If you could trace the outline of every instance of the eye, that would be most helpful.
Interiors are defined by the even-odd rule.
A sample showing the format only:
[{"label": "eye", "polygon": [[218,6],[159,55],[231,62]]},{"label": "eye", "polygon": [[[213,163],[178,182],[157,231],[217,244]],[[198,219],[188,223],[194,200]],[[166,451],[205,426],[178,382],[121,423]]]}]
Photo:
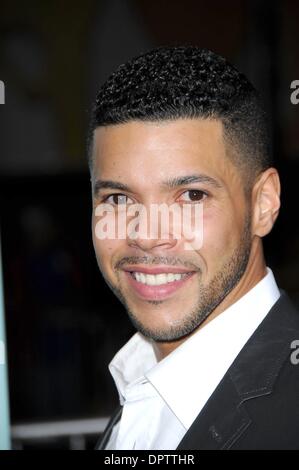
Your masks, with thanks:
[{"label": "eye", "polygon": [[103,199],[103,202],[112,204],[117,206],[120,205],[131,203],[132,201],[129,197],[123,194],[117,193],[116,193],[108,196]]},{"label": "eye", "polygon": [[192,190],[194,189],[186,191],[180,196],[182,197],[184,202],[192,202],[197,203],[202,202],[202,201],[207,195],[207,193],[201,190]]}]

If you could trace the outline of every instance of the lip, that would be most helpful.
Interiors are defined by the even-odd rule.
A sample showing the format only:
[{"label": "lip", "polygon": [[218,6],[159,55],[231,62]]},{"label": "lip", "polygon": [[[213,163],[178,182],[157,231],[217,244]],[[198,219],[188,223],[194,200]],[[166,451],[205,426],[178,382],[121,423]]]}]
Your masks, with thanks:
[{"label": "lip", "polygon": [[[168,266],[158,266],[151,268],[145,266],[145,267],[138,265],[131,265],[122,269],[127,272],[139,272],[147,274],[154,274],[171,273],[175,273],[182,274],[186,273],[195,272],[194,270],[190,270],[190,269]],[[180,281],[175,281],[178,282]]]},{"label": "lip", "polygon": [[[124,270],[127,279],[129,284],[140,298],[144,300],[163,300],[168,298],[177,291],[189,282],[195,275],[195,271],[192,272],[188,271],[179,271],[184,273],[188,272],[191,274],[181,280],[177,281],[170,282],[162,285],[155,286],[147,285],[137,281],[130,273],[133,269],[131,267],[130,271]],[[164,271],[161,270],[156,273],[166,272],[164,267]],[[154,274],[153,270],[151,270],[148,274]],[[178,271],[169,271],[168,272],[180,272]],[[145,272],[144,270],[139,272]]]}]

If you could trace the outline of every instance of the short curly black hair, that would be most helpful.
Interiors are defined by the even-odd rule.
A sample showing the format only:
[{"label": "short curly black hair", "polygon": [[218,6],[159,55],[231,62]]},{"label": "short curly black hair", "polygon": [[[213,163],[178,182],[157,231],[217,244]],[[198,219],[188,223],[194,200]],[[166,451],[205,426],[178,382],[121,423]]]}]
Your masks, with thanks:
[{"label": "short curly black hair", "polygon": [[272,166],[268,122],[259,94],[246,77],[222,57],[206,49],[190,46],[169,46],[155,49],[145,53],[121,65],[99,89],[92,112],[88,143],[88,150],[90,169],[92,165],[92,150],[93,132],[98,127],[124,123],[135,120],[144,121],[160,121],[187,118],[216,119],[221,120],[224,130],[224,138],[230,149],[228,153],[236,163],[243,167],[247,178]]}]

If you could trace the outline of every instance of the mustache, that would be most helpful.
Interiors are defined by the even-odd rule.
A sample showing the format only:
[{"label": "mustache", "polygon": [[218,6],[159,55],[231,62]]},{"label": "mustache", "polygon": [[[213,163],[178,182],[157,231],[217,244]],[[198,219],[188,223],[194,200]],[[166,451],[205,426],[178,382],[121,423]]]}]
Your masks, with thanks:
[{"label": "mustache", "polygon": [[115,264],[115,270],[121,269],[124,265],[128,266],[129,265],[134,265],[138,264],[154,266],[157,265],[174,266],[188,268],[200,271],[200,268],[189,261],[182,261],[181,259],[175,258],[157,256],[152,258],[146,256],[142,257],[136,256],[132,256],[128,257],[124,257]]}]

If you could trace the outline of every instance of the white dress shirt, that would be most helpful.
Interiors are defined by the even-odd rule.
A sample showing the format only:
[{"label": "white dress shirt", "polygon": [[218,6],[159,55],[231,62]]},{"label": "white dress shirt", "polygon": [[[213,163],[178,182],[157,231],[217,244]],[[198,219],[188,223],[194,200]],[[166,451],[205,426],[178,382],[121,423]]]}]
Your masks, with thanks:
[{"label": "white dress shirt", "polygon": [[184,435],[198,415],[238,354],[280,296],[280,293],[271,270],[268,267],[266,276],[240,299],[195,333],[161,361],[157,362],[151,341],[137,332],[115,356],[109,365],[109,369],[114,379],[123,409],[121,420],[114,427],[106,450],[172,450],[176,449]]}]

